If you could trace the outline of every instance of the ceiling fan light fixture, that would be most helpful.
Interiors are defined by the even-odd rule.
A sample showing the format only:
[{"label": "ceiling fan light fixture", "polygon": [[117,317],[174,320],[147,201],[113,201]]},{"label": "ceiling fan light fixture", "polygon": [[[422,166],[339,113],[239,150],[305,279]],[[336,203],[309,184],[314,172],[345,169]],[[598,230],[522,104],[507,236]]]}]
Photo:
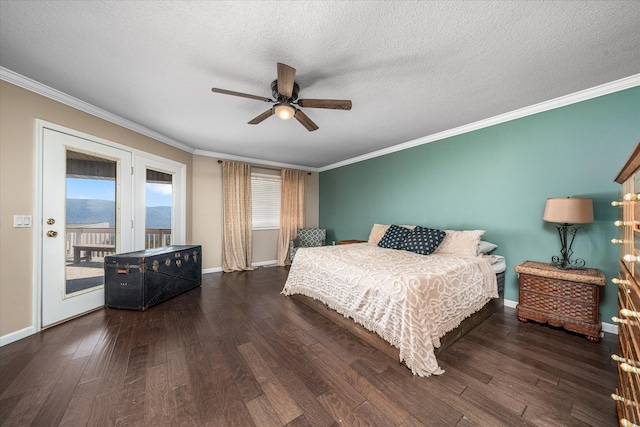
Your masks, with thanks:
[{"label": "ceiling fan light fixture", "polygon": [[288,120],[294,117],[303,126],[310,132],[317,130],[318,126],[304,113],[303,109],[307,107],[338,110],[350,110],[352,106],[351,100],[317,99],[298,99],[298,95],[300,87],[295,81],[296,69],[282,63],[277,63],[277,79],[271,83],[271,87],[273,95],[273,99],[263,97],[259,96],[212,87],[212,92],[257,100],[271,103],[270,108],[247,123],[251,125],[257,125],[273,115],[275,115],[283,120]]},{"label": "ceiling fan light fixture", "polygon": [[292,106],[288,104],[284,103],[277,103],[273,108],[274,113],[281,119],[286,120],[290,119],[295,116],[296,109]]}]

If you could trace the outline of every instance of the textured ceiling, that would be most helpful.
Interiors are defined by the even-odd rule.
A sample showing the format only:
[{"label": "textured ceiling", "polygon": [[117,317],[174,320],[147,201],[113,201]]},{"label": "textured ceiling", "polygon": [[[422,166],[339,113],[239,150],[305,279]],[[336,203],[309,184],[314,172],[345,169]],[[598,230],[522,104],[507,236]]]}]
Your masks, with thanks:
[{"label": "textured ceiling", "polygon": [[[640,73],[640,1],[608,1],[382,2],[264,1],[250,2],[168,1],[0,1],[0,66],[74,97],[196,149],[240,157],[318,168]],[[296,67],[301,98],[352,99],[352,111],[303,109],[320,128],[310,133],[295,120],[283,121],[274,116],[255,126],[246,123],[270,107],[265,102],[211,93],[212,86],[271,98],[270,82],[275,79],[277,61]]]}]

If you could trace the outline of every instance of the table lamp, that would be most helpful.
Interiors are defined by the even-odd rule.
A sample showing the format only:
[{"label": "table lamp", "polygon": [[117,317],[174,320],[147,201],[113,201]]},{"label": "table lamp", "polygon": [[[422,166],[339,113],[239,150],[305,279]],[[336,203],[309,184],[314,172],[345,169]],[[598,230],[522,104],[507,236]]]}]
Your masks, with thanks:
[{"label": "table lamp", "polygon": [[574,224],[586,224],[593,223],[594,219],[593,214],[593,203],[591,198],[547,198],[543,219],[546,222],[558,223],[557,228],[561,243],[561,256],[552,256],[552,264],[561,269],[582,269],[585,265],[585,261],[582,259],[571,260],[573,242],[578,229]]}]

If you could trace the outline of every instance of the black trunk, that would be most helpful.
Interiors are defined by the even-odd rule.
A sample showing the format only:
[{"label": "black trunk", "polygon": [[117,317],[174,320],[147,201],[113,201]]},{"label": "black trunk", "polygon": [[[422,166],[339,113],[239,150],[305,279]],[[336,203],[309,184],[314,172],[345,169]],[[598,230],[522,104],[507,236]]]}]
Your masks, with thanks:
[{"label": "black trunk", "polygon": [[134,310],[145,310],[150,307],[201,285],[202,277],[202,253],[201,246],[183,245],[175,245],[159,248],[106,256],[104,265],[105,273],[105,301],[107,307],[112,308]]}]

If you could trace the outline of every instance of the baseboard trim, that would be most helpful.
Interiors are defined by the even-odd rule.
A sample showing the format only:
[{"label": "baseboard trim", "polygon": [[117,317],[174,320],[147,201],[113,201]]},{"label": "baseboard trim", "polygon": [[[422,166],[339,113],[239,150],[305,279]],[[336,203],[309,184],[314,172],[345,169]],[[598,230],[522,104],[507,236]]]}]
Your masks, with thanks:
[{"label": "baseboard trim", "polygon": [[602,332],[612,333],[613,334],[618,335],[618,326],[616,325],[603,322],[602,323]]},{"label": "baseboard trim", "polygon": [[268,261],[264,261],[252,263],[252,266],[255,267],[267,267],[276,266],[277,264],[277,260],[270,260]]},{"label": "baseboard trim", "polygon": [[35,332],[34,328],[31,325],[30,327],[24,328],[20,330],[10,333],[0,337],[0,347],[14,342],[27,337],[34,334]]},{"label": "baseboard trim", "polygon": [[504,299],[504,305],[505,307],[516,308],[518,301],[516,301]]},{"label": "baseboard trim", "polygon": [[[269,267],[276,266],[277,264],[277,260],[267,260],[269,261],[264,261],[256,262],[251,264],[252,267]],[[204,274],[221,272],[223,271],[222,267],[214,267],[212,268],[207,268],[202,270],[203,275]]]}]

